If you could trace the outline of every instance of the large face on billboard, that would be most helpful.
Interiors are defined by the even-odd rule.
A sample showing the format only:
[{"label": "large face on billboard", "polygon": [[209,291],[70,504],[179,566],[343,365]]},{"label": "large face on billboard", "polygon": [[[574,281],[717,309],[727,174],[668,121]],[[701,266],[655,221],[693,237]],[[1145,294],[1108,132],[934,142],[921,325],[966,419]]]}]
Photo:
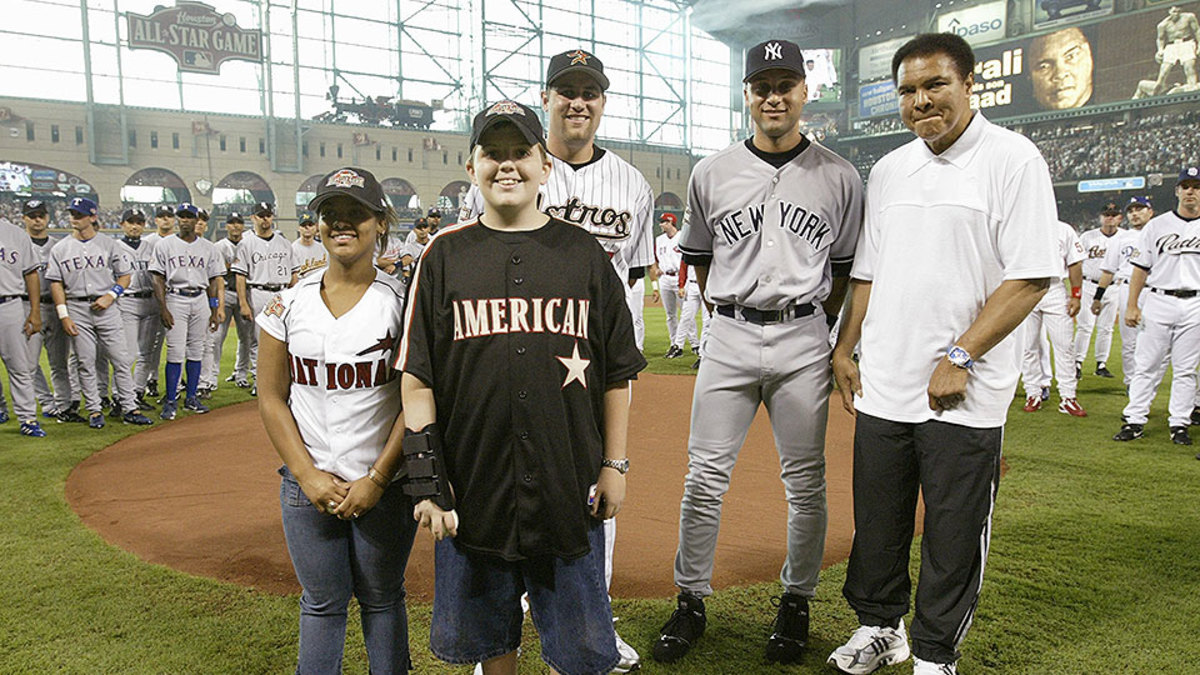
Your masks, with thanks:
[{"label": "large face on billboard", "polygon": [[1093,90],[1093,61],[1091,43],[1080,29],[1071,27],[1038,37],[1031,43],[1029,58],[1034,97],[1042,109],[1053,110],[1077,108],[1089,103]]}]

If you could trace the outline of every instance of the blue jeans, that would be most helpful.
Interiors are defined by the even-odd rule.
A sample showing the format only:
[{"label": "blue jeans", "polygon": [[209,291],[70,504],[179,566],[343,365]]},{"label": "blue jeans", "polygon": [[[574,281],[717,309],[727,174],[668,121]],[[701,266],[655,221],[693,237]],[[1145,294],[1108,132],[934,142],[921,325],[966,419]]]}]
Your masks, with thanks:
[{"label": "blue jeans", "polygon": [[540,637],[543,660],[561,675],[597,675],[609,673],[619,662],[604,572],[605,543],[603,522],[595,520],[589,530],[590,553],[570,562],[550,556],[513,563],[486,555],[464,552],[449,538],[435,544],[435,594],[430,648],[439,659],[456,664],[470,664],[485,661],[515,651],[520,644],[523,615],[519,598],[528,591],[533,621]]},{"label": "blue jeans", "polygon": [[298,674],[340,673],[345,637],[348,604],[352,595],[358,599],[365,644],[372,674],[405,673],[410,668],[405,600],[404,573],[417,528],[410,501],[396,485],[386,490],[377,505],[357,519],[345,521],[320,511],[310,502],[285,466],[278,471],[282,477],[280,496],[283,525],[290,557],[301,585]]}]

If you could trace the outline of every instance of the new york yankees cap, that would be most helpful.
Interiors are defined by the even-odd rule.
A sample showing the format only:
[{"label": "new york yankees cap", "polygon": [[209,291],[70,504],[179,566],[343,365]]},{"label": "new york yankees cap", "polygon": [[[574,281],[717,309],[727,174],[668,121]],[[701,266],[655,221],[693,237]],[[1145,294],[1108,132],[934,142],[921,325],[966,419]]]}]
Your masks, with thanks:
[{"label": "new york yankees cap", "polygon": [[774,39],[760,43],[747,50],[745,58],[745,75],[742,82],[747,82],[754,76],[764,71],[772,69],[782,69],[791,71],[804,78],[806,74],[803,56],[798,46],[792,41]]},{"label": "new york yankees cap", "polygon": [[556,79],[565,74],[572,72],[584,72],[596,80],[602,91],[606,91],[611,83],[605,74],[601,60],[592,54],[580,49],[574,49],[551,57],[547,70],[545,83],[547,87],[551,87]]},{"label": "new york yankees cap", "polygon": [[543,128],[537,113],[527,106],[510,100],[504,100],[491,105],[478,113],[473,120],[472,131],[470,139],[469,150],[473,150],[484,133],[498,124],[505,123],[510,123],[517,127],[523,136],[531,145],[538,144],[545,145]]},{"label": "new york yankees cap", "polygon": [[1110,201],[1105,203],[1101,210],[1102,215],[1120,215],[1122,212],[1121,208],[1113,201]]},{"label": "new york yankees cap", "polygon": [[1140,206],[1148,208],[1152,208],[1152,204],[1149,196],[1133,196],[1129,201],[1125,208],[1128,209],[1135,206]]},{"label": "new york yankees cap", "polygon": [[275,206],[269,202],[261,201],[254,208],[253,214],[258,216],[273,215],[275,214]]},{"label": "new york yankees cap", "polygon": [[189,216],[197,219],[199,215],[199,209],[194,204],[187,202],[182,202],[176,207],[175,214],[178,216]]},{"label": "new york yankees cap", "polygon": [[90,199],[82,197],[75,197],[70,202],[68,206],[68,211],[76,212],[84,215],[97,216],[98,208],[96,202]]},{"label": "new york yankees cap", "polygon": [[389,204],[382,187],[371,172],[357,167],[344,167],[328,174],[319,181],[316,195],[307,205],[308,210],[319,213],[321,204],[331,198],[341,195],[348,196],[356,200],[374,212],[386,211]]},{"label": "new york yankees cap", "polygon": [[138,220],[145,222],[146,218],[145,213],[139,208],[134,207],[124,210],[121,217],[121,222],[132,222]]},{"label": "new york yankees cap", "polygon": [[1191,167],[1186,167],[1180,171],[1176,185],[1181,184],[1186,181],[1200,181],[1200,167],[1193,166]]},{"label": "new york yankees cap", "polygon": [[25,216],[32,216],[36,214],[49,212],[47,205],[43,200],[37,199],[30,199],[22,203],[22,214]]},{"label": "new york yankees cap", "polygon": [[164,217],[168,216],[173,217],[175,214],[175,210],[168,205],[160,205],[155,212],[155,217]]}]

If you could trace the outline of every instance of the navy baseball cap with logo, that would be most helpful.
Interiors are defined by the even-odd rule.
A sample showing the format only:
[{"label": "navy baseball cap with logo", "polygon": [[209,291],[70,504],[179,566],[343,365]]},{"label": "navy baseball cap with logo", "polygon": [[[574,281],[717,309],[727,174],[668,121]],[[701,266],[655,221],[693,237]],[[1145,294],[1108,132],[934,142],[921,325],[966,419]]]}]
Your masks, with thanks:
[{"label": "navy baseball cap with logo", "polygon": [[1110,202],[1105,203],[1101,211],[1102,215],[1120,215],[1122,212],[1121,208],[1114,202],[1110,201]]},{"label": "navy baseball cap with logo", "polygon": [[747,82],[754,76],[769,69],[782,69],[791,71],[804,78],[806,73],[803,56],[799,48],[795,43],[785,40],[768,40],[752,47],[746,52],[745,63],[745,75],[742,82]]},{"label": "navy baseball cap with logo", "polygon": [[22,205],[22,214],[25,216],[33,216],[39,214],[48,214],[48,207],[44,201],[37,199],[32,199],[25,201]]},{"label": "navy baseball cap with logo", "polygon": [[121,218],[121,222],[131,222],[138,221],[145,222],[146,217],[143,211],[138,208],[131,208],[123,211]]},{"label": "navy baseball cap with logo", "polygon": [[321,204],[331,198],[341,195],[348,196],[356,200],[374,212],[386,211],[389,203],[380,184],[371,172],[357,167],[346,167],[334,171],[323,177],[319,183],[316,196],[308,203],[307,209],[319,213]]},{"label": "navy baseball cap with logo", "polygon": [[206,209],[202,208],[198,208],[197,214],[200,219],[206,221],[210,220],[210,214]]},{"label": "navy baseball cap with logo", "polygon": [[226,218],[225,223],[244,223],[244,218],[237,212],[231,212]]},{"label": "navy baseball cap with logo", "polygon": [[301,216],[298,223],[298,226],[303,227],[305,226],[316,225],[316,221],[312,215],[306,213]]},{"label": "navy baseball cap with logo", "polygon": [[198,218],[199,210],[193,203],[183,202],[178,205],[175,212],[177,216],[188,216],[194,218]]},{"label": "navy baseball cap with logo", "polygon": [[260,216],[275,215],[275,210],[274,205],[263,200],[256,205],[253,214],[262,217]]},{"label": "navy baseball cap with logo", "polygon": [[175,210],[168,205],[162,205],[157,208],[155,213],[155,217],[173,217],[175,214]]},{"label": "navy baseball cap with logo", "polygon": [[556,79],[568,73],[575,72],[583,72],[595,79],[602,91],[606,91],[611,83],[605,74],[601,60],[590,53],[580,49],[576,49],[551,56],[546,75],[546,86],[551,87]]},{"label": "navy baseball cap with logo", "polygon": [[427,212],[427,217],[436,217],[441,218],[441,213],[439,209],[435,207],[430,207]]},{"label": "navy baseball cap with logo", "polygon": [[527,106],[510,100],[506,100],[495,103],[481,111],[474,117],[469,146],[469,150],[473,150],[484,133],[499,124],[510,123],[516,126],[526,140],[531,144],[545,144],[543,128],[537,113]]},{"label": "navy baseball cap with logo", "polygon": [[1138,206],[1149,208],[1152,208],[1152,204],[1150,198],[1147,196],[1134,196],[1129,201],[1125,208],[1127,210],[1133,207]]},{"label": "navy baseball cap with logo", "polygon": [[1193,181],[1200,182],[1200,167],[1192,166],[1194,167],[1187,167],[1181,170],[1177,182],[1177,186],[1187,181]]},{"label": "navy baseball cap with logo", "polygon": [[85,215],[96,216],[98,211],[97,203],[90,199],[82,197],[75,197],[70,202],[67,210]]}]

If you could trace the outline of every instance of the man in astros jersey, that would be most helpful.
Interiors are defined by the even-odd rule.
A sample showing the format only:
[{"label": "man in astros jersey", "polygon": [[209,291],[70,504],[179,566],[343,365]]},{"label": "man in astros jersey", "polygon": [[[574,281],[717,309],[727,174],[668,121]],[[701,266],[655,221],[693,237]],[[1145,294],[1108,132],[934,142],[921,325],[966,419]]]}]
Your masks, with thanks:
[{"label": "man in astros jersey", "polygon": [[1197,389],[1197,366],[1200,362],[1200,166],[1182,169],[1176,183],[1177,209],[1155,217],[1145,225],[1130,259],[1132,269],[1124,321],[1131,327],[1141,325],[1135,356],[1135,371],[1130,383],[1129,402],[1124,411],[1124,424],[1113,440],[1128,441],[1142,437],[1156,389],[1157,375],[1168,353],[1172,366],[1173,378],[1170,396],[1168,424],[1172,441],[1179,445],[1192,445],[1188,431]]},{"label": "man in astros jersey", "polygon": [[[33,249],[33,243],[24,229],[5,222],[0,224],[0,357],[8,373],[14,415],[19,422],[21,435],[40,438],[46,435],[37,421],[34,374],[37,363],[31,358],[28,342],[31,336],[39,334],[42,320],[40,297],[39,259]],[[7,405],[0,407],[0,423],[8,422]],[[29,303],[28,310],[22,300],[27,298]]]},{"label": "man in astros jersey", "polygon": [[178,388],[181,374],[186,367],[186,386],[185,409],[200,414],[210,411],[197,397],[205,348],[205,334],[222,323],[224,311],[222,276],[225,271],[214,245],[197,234],[199,209],[194,205],[186,202],[177,206],[178,234],[165,237],[156,244],[150,266],[155,296],[159,304],[161,321],[166,331],[167,361],[165,371],[165,387],[166,399],[159,417],[164,420],[176,419]]},{"label": "man in astros jersey", "polygon": [[[1081,305],[1082,262],[1085,256],[1083,248],[1073,227],[1059,220],[1057,231],[1058,252],[1062,261],[1061,278],[1051,282],[1049,289],[1017,330],[1024,332],[1025,347],[1022,362],[1022,377],[1026,394],[1025,412],[1036,412],[1041,408],[1043,383],[1048,386],[1050,375],[1049,369],[1044,371],[1043,335],[1048,334],[1054,357],[1054,373],[1060,397],[1059,412],[1076,417],[1085,417],[1086,413],[1077,401],[1072,319],[1079,313]],[[1069,279],[1071,293],[1069,298],[1062,282]]]},{"label": "man in astros jersey", "polygon": [[787,554],[780,576],[783,591],[772,603],[778,608],[765,653],[768,662],[797,663],[808,641],[809,600],[814,596],[823,553],[827,519],[824,468],[826,418],[831,384],[829,332],[843,302],[863,215],[862,181],[852,164],[802,135],[798,124],[807,98],[804,59],[796,43],[770,39],[747,50],[743,95],[755,127],[752,136],[698,162],[691,176],[680,247],[685,263],[694,268],[705,303],[714,307],[695,386],[688,445],[689,462],[682,501],[674,580],[679,592],[676,610],[662,628],[653,652],[657,661],[671,662],[684,657],[706,628],[704,598],[710,595],[723,498],[751,422],[761,404],[767,408],[776,441],[787,503]]},{"label": "man in astros jersey", "polygon": [[[266,304],[282,290],[295,284],[297,277],[297,267],[290,242],[280,234],[274,231],[273,221],[275,213],[273,205],[261,201],[255,208],[252,218],[254,229],[253,234],[243,238],[230,268],[236,275],[239,312],[243,319],[253,320]],[[253,331],[250,349],[251,357],[251,372],[255,373],[257,357],[257,328]],[[256,394],[256,389],[252,386],[251,395]]]},{"label": "man in astros jersey", "polygon": [[[1105,365],[1111,349],[1113,329],[1117,313],[1116,297],[1102,300],[1101,313],[1095,316],[1090,312],[1082,312],[1076,317],[1077,325],[1075,343],[1076,373],[1082,375],[1082,365],[1086,357],[1093,330],[1096,334],[1095,344],[1096,376],[1108,378],[1114,377]],[[1100,227],[1083,232],[1080,237],[1086,256],[1082,266],[1084,279],[1083,296],[1093,298],[1101,276],[1101,266],[1109,246],[1119,240],[1113,239],[1121,230],[1122,212],[1116,203],[1108,202],[1103,206],[1100,216]]]},{"label": "man in astros jersey", "polygon": [[84,402],[89,412],[88,423],[92,429],[105,427],[96,368],[98,348],[104,350],[113,366],[116,388],[113,393],[114,405],[120,405],[123,423],[141,425],[152,423],[137,408],[131,369],[132,361],[127,349],[120,310],[113,306],[129,284],[132,268],[128,258],[113,238],[97,232],[97,204],[90,199],[77,197],[71,201],[68,209],[72,230],[71,236],[60,241],[51,250],[47,265],[47,277],[51,282],[51,294],[63,329],[70,337],[75,352]]}]

